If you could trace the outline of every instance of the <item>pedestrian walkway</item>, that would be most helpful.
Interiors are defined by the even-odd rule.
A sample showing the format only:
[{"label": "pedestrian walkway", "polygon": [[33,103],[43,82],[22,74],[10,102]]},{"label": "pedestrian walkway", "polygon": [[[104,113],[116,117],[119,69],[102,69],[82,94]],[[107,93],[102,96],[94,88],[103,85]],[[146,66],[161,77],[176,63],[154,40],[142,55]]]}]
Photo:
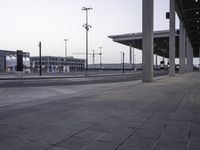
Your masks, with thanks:
[{"label": "pedestrian walkway", "polygon": [[[9,88],[9,94],[16,94],[12,98],[17,100],[21,91],[36,90],[33,94],[26,94],[27,102],[25,101],[0,107],[0,149],[5,150],[200,150],[200,72],[195,72],[182,75],[177,75],[174,77],[159,77],[152,83],[143,83],[140,81],[133,81],[117,83],[70,86],[53,87],[18,88]],[[50,98],[47,93],[42,98],[34,93],[38,90],[42,94],[42,89],[51,91],[51,93],[59,92]],[[66,89],[66,92],[71,90],[76,91],[73,95],[63,93]],[[28,99],[35,94],[34,105]],[[7,89],[0,89],[0,94],[7,91]],[[2,100],[2,96],[0,101],[6,101],[5,94]],[[18,105],[23,105],[23,107],[15,107]],[[62,90],[63,94],[58,93]],[[10,96],[7,101],[11,98]]]}]

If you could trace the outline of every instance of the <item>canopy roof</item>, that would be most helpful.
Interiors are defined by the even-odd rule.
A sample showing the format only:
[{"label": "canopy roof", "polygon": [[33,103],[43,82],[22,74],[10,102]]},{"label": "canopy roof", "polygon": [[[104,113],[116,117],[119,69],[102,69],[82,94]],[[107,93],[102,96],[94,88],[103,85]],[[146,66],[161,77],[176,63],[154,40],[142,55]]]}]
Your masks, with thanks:
[{"label": "canopy roof", "polygon": [[[200,37],[200,0],[175,0],[176,2],[176,11],[179,17],[183,22],[185,26],[187,33],[194,49],[194,57],[199,57]],[[169,57],[169,31],[164,30],[166,31],[158,31],[154,32],[154,53],[156,53],[161,56],[168,57]],[[117,35],[110,36],[108,37],[113,39],[113,41],[129,46],[130,46],[131,43],[133,47],[140,49],[142,49],[142,33],[133,33],[129,34]],[[177,31],[176,38],[176,57],[180,56],[179,55],[179,31]]]},{"label": "canopy roof", "polygon": [[196,52],[200,46],[200,0],[176,0],[176,11],[180,19],[183,21],[187,31],[188,35],[190,38],[192,45],[194,48],[196,54]]},{"label": "canopy roof", "polygon": [[[161,31],[155,31],[153,37],[154,35],[154,54],[157,54],[164,57],[168,58],[169,56],[169,31],[167,30],[163,30]],[[142,50],[142,33],[129,33],[131,34],[114,35],[108,37],[112,39],[113,39],[114,42],[119,42],[117,43],[123,44],[129,46],[131,45],[133,47]],[[176,57],[178,57],[179,47],[179,32],[177,29],[176,36]]]}]

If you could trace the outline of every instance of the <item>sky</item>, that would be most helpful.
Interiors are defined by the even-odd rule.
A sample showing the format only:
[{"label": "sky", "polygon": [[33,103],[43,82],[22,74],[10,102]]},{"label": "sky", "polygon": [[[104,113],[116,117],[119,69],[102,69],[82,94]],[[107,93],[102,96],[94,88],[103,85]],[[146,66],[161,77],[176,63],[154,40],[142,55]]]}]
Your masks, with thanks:
[{"label": "sky", "polygon": [[[85,55],[78,55],[74,53],[85,53],[85,30],[82,25],[85,24],[85,11],[81,11],[82,7],[92,7],[93,9],[89,11],[89,23],[92,27],[89,31],[89,51],[99,52],[99,47],[102,47],[103,57],[103,63],[119,63],[121,60],[121,51],[125,52],[125,61],[128,62],[129,47],[114,42],[107,36],[113,35],[138,32],[142,32],[142,0],[0,0],[0,34],[1,32],[0,41],[0,49],[5,50],[22,50],[30,53],[31,56],[38,56],[39,52],[38,47],[39,40],[42,42],[42,56],[65,56],[65,47],[63,39],[69,39],[67,43],[67,55],[85,59]],[[154,0],[154,30],[165,30],[169,29],[169,22],[165,17],[165,13],[169,11],[169,0]],[[141,50],[136,50],[135,54],[136,63],[141,62]],[[99,56],[96,56],[95,62],[99,64]],[[179,28],[179,22],[177,17],[176,22],[176,27]],[[89,62],[92,63],[92,57],[89,55]]]}]

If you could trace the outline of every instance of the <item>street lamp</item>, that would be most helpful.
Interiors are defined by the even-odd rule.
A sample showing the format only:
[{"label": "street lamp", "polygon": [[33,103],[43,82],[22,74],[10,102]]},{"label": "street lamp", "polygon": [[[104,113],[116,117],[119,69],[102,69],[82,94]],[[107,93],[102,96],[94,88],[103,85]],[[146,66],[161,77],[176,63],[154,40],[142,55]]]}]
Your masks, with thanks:
[{"label": "street lamp", "polygon": [[100,54],[100,71],[102,68],[102,47],[99,47],[100,51],[99,56]]},{"label": "street lamp", "polygon": [[42,76],[42,62],[41,53],[41,49],[42,45],[40,40],[38,47],[39,45],[39,75]]},{"label": "street lamp", "polygon": [[83,26],[86,30],[86,74],[87,76],[88,68],[88,32],[89,30],[92,26],[88,24],[88,10],[92,10],[92,8],[83,7],[82,10],[85,11],[86,11],[86,22]]}]

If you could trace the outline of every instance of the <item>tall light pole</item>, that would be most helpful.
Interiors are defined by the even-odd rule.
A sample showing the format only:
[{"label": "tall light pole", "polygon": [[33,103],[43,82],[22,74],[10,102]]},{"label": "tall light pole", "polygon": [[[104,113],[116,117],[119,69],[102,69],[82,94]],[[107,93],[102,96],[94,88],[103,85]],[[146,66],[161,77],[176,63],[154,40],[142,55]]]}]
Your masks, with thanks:
[{"label": "tall light pole", "polygon": [[99,56],[100,54],[100,71],[102,68],[102,47],[99,47],[100,51]]},{"label": "tall light pole", "polygon": [[42,62],[41,53],[41,49],[42,45],[40,40],[38,47],[39,45],[39,75],[42,76]]},{"label": "tall light pole", "polygon": [[89,30],[92,26],[88,24],[88,10],[92,10],[92,8],[83,7],[82,10],[85,11],[86,11],[86,22],[83,26],[86,30],[86,75],[88,71],[88,32]]},{"label": "tall light pole", "polygon": [[[66,72],[67,59],[67,43],[68,39],[64,39],[65,45],[65,53],[64,66]],[[63,72],[64,72],[64,71],[63,70]]]}]

